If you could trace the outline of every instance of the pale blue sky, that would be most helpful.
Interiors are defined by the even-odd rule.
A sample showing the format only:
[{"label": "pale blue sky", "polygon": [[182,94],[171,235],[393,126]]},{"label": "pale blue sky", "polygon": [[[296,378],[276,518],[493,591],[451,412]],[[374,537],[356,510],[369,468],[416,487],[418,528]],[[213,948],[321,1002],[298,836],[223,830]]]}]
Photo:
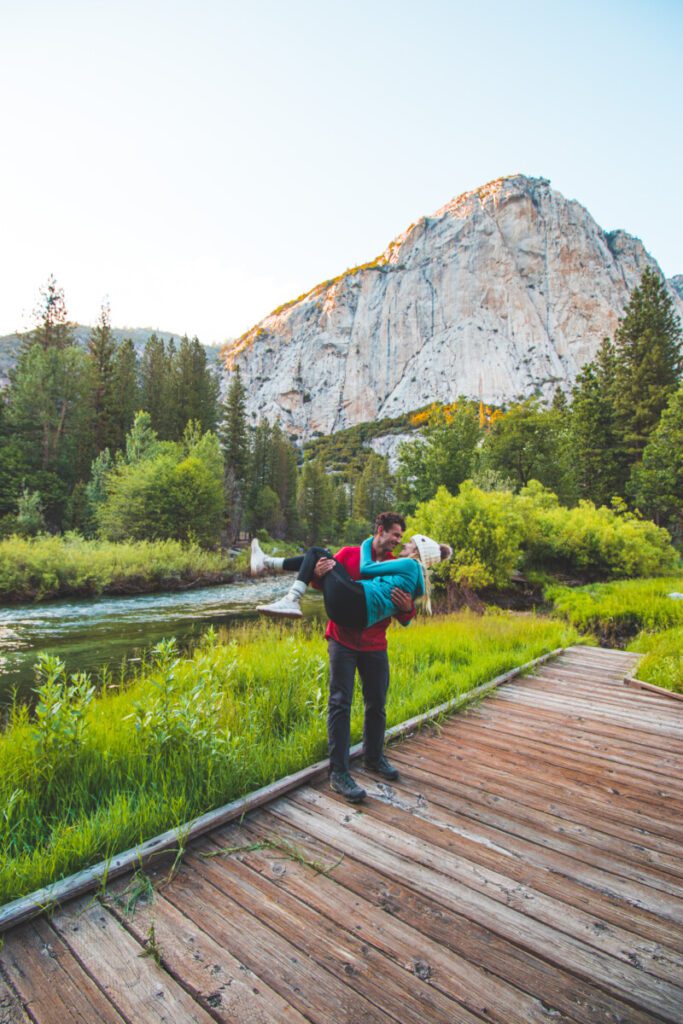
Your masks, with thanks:
[{"label": "pale blue sky", "polygon": [[0,175],[0,334],[27,327],[41,285],[52,271],[64,288],[71,318],[93,323],[103,297],[109,296],[114,324],[196,333],[207,343],[237,336],[276,306],[332,275],[378,255],[395,235],[457,194],[516,171],[550,178],[554,188],[583,203],[606,230],[619,227],[639,236],[669,276],[683,272],[683,60],[683,0],[600,0],[559,3],[365,0],[328,3],[309,0],[80,2],[0,1],[2,114]]}]

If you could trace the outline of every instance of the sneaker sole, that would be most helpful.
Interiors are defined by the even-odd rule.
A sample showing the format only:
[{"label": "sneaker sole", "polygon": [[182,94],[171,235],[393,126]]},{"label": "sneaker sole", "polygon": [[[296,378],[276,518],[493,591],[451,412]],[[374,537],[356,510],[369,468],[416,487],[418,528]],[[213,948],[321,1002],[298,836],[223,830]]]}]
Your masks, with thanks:
[{"label": "sneaker sole", "polygon": [[273,610],[261,607],[257,607],[258,612],[272,618],[285,618],[298,619],[303,618],[303,614],[299,612],[300,613],[273,611]]}]

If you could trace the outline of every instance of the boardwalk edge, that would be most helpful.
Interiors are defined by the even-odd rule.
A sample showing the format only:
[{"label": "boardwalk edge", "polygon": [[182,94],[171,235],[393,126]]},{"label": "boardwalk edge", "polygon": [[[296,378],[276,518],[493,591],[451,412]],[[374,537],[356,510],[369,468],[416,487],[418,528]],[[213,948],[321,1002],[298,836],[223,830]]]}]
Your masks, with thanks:
[{"label": "boardwalk edge", "polygon": [[[0,907],[0,934],[8,929],[54,909],[63,902],[91,891],[134,868],[141,868],[155,856],[186,844],[210,830],[225,824],[289,792],[327,772],[329,760],[325,759],[211,811],[117,855]],[[428,711],[386,730],[386,740],[401,737],[446,714],[483,697],[491,691],[541,664],[562,654],[565,648],[558,648],[506,672]],[[350,756],[357,759],[362,753],[362,742],[351,747]]]}]

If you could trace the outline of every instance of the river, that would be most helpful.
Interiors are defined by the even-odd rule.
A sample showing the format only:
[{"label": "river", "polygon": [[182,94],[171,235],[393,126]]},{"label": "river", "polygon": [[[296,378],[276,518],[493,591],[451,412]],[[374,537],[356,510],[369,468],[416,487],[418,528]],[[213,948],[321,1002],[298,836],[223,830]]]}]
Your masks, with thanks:
[{"label": "river", "polygon": [[95,674],[108,665],[117,680],[122,662],[135,664],[149,648],[163,638],[175,637],[183,649],[190,647],[208,626],[223,627],[255,615],[255,606],[284,593],[292,579],[269,577],[181,592],[159,593],[133,597],[103,597],[29,604],[0,608],[0,705],[7,703],[15,688],[21,700],[28,698],[35,683],[34,667],[38,652],[45,651],[64,659],[68,672],[85,671]]}]

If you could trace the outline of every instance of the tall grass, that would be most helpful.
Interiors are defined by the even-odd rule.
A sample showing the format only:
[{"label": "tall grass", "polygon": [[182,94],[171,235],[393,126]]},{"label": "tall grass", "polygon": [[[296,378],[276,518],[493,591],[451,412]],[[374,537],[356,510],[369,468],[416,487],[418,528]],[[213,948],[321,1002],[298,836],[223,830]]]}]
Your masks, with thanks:
[{"label": "tall grass", "polygon": [[668,597],[669,592],[683,592],[683,576],[620,581],[573,588],[561,586],[546,587],[545,596],[552,603],[554,611],[580,630],[594,632],[605,642],[614,645],[622,644],[642,630],[653,632],[683,625],[683,601]]},{"label": "tall grass", "polygon": [[683,625],[675,628],[654,634],[643,633],[629,646],[629,650],[645,654],[639,663],[635,676],[639,679],[678,693],[683,693]]},{"label": "tall grass", "polygon": [[109,591],[156,589],[160,586],[225,573],[231,569],[231,563],[222,555],[204,550],[196,545],[170,541],[117,543],[85,540],[75,533],[62,536],[42,536],[30,539],[14,536],[0,541],[0,600],[38,600],[70,594],[94,595]]},{"label": "tall grass", "polygon": [[[326,756],[327,658],[323,639],[301,627],[256,624],[243,628],[238,639],[222,645],[211,630],[191,658],[179,658],[172,640],[158,645],[152,661],[126,689],[107,689],[96,695],[86,675],[66,677],[59,660],[43,656],[35,713],[16,706],[0,742],[0,904],[109,856]],[[464,615],[415,624],[409,630],[391,629],[390,640],[392,679],[388,704],[389,724],[402,721],[523,662],[575,639],[575,630],[558,621],[500,614],[475,617]],[[354,741],[362,734],[362,703],[357,693],[351,718]]]}]

